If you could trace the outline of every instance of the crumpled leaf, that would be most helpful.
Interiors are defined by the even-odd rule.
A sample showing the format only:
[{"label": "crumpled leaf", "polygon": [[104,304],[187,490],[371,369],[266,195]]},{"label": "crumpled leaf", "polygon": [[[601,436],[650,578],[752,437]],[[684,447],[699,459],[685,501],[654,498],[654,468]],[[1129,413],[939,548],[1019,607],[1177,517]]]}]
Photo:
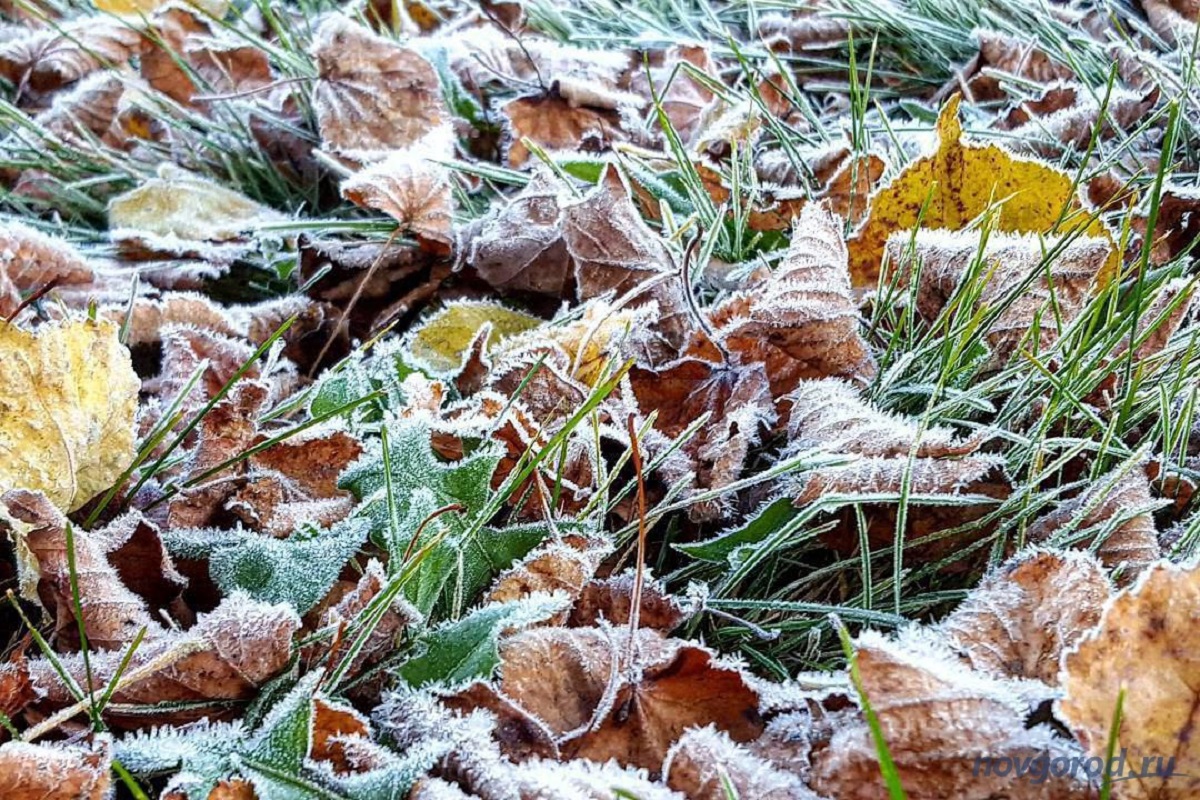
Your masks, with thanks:
[{"label": "crumpled leaf", "polygon": [[514,706],[546,730],[562,757],[603,762],[614,758],[618,764],[643,768],[657,776],[668,751],[686,728],[713,724],[740,742],[756,737],[763,727],[757,711],[758,695],[738,669],[718,662],[711,651],[689,642],[665,638],[653,631],[637,631],[636,666],[626,663],[628,629],[596,628],[535,628],[509,637],[501,646],[500,679],[494,688],[478,684],[466,699],[468,707],[481,704],[488,709]]},{"label": "crumpled leaf", "polygon": [[578,300],[585,301],[613,292],[618,298],[637,299],[630,307],[657,304],[657,323],[647,332],[650,338],[645,347],[652,361],[659,361],[669,356],[678,356],[693,324],[686,307],[680,276],[671,256],[658,235],[650,229],[638,212],[622,174],[611,165],[604,172],[597,187],[582,197],[564,204],[561,217],[563,236],[568,251],[575,264],[575,281]]},{"label": "crumpled leaf", "polygon": [[486,597],[488,602],[512,602],[540,592],[564,594],[574,600],[580,596],[585,586],[594,576],[601,563],[612,551],[611,544],[601,539],[595,540],[579,536],[570,536],[561,541],[548,542],[531,551],[526,557],[499,576]]},{"label": "crumpled leaf", "polygon": [[561,762],[550,759],[532,758],[515,763],[501,753],[497,740],[506,738],[512,733],[484,712],[478,711],[462,715],[454,714],[428,693],[402,689],[390,694],[375,716],[395,745],[407,750],[440,743],[448,746],[436,769],[437,778],[424,778],[417,784],[408,800],[444,800],[520,798],[569,798],[573,800],[614,800],[618,797],[635,797],[641,800],[682,800],[682,796],[653,781],[646,771],[621,767],[612,761],[602,764],[586,760]]},{"label": "crumpled leaf", "polygon": [[0,745],[0,794],[7,800],[104,800],[110,796],[112,784],[110,743],[101,740],[89,747],[9,742]]},{"label": "crumpled leaf", "polygon": [[789,453],[818,448],[852,457],[849,465],[825,467],[819,471],[797,475],[793,495],[797,505],[815,501],[824,493],[873,494],[898,492],[911,454],[912,462],[910,478],[912,494],[957,494],[968,490],[1002,463],[994,457],[974,454],[986,437],[986,432],[962,439],[949,429],[930,426],[922,430],[916,421],[882,412],[864,401],[850,384],[834,379],[802,382],[786,399],[791,405],[788,427],[790,436]]},{"label": "crumpled leaf", "polygon": [[[659,413],[654,427],[668,437],[678,437],[707,413],[708,420],[681,448],[691,461],[689,473],[679,479],[693,484],[695,490],[720,489],[740,478],[750,449],[761,441],[763,433],[775,423],[776,417],[766,370],[756,362],[741,368],[700,359],[685,358],[655,370],[635,368],[630,373],[630,382],[642,414]],[[719,501],[694,504],[688,511],[692,519],[712,519],[720,516],[724,508]]]},{"label": "crumpled leaf", "polygon": [[1104,610],[1100,623],[1063,660],[1062,683],[1065,695],[1057,704],[1057,710],[1089,755],[1105,758],[1119,693],[1125,691],[1116,748],[1141,778],[1116,783],[1116,796],[1133,800],[1181,800],[1195,796],[1200,787],[1200,752],[1194,732],[1200,713],[1200,662],[1198,658],[1196,615],[1200,605],[1200,567],[1159,562],[1145,571],[1134,585],[1114,597]]},{"label": "crumpled leaf", "polygon": [[1015,556],[986,575],[960,606],[937,627],[974,670],[997,677],[1036,679],[1054,687],[1058,685],[1061,656],[1073,648],[1099,621],[1101,610],[1111,594],[1111,587],[1097,559],[1081,551],[1032,550]]},{"label": "crumpled leaf", "polygon": [[[1083,795],[1082,774],[1055,775],[1049,768],[1051,759],[1081,755],[1077,749],[1044,726],[1026,727],[1029,705],[1014,685],[974,674],[956,661],[950,651],[935,639],[916,636],[895,643],[871,631],[858,638],[855,656],[863,687],[877,718],[901,783],[910,797],[952,797],[958,800],[985,800],[1012,792],[1014,777],[986,769],[998,759],[1013,758],[1045,765],[1044,780],[1031,785],[1031,797],[1067,800]],[[811,785],[819,794],[846,800],[876,800],[887,795],[870,729],[865,721],[836,727],[829,740],[814,747]],[[977,759],[987,759],[977,768]]]},{"label": "crumpled leaf", "polygon": [[[120,649],[133,639],[140,629],[156,629],[159,623],[151,617],[143,601],[128,589],[107,557],[98,533],[73,529],[73,554],[68,547],[67,530],[69,522],[44,494],[14,489],[0,496],[0,518],[8,521],[18,552],[27,552],[32,558],[28,564],[17,561],[22,570],[31,569],[32,575],[21,574],[21,581],[26,599],[37,600],[55,617],[55,635],[63,646],[78,649],[80,642],[78,622],[82,623],[90,644],[106,650]],[[81,620],[77,620],[72,581],[87,604],[80,602]],[[74,557],[74,579],[71,573],[69,557]]]},{"label": "crumpled leaf", "polygon": [[148,236],[151,243],[162,242],[178,248],[180,242],[223,242],[238,239],[257,223],[282,221],[284,216],[228,188],[168,163],[159,166],[157,177],[148,179],[136,188],[113,199],[109,205],[109,227],[115,237],[143,238]]},{"label": "crumpled leaf", "polygon": [[841,223],[827,209],[808,204],[795,223],[792,239],[785,258],[766,280],[734,294],[710,312],[721,344],[744,362],[762,364],[776,400],[793,389],[801,379],[835,377],[866,381],[875,373],[874,359],[860,332],[858,311],[851,297],[846,248],[841,236]]},{"label": "crumpled leaf", "polygon": [[489,284],[502,291],[524,291],[556,297],[567,296],[573,285],[572,261],[567,251],[560,224],[562,184],[547,170],[536,170],[528,184],[508,202],[493,209],[489,214],[460,231],[460,263],[471,267]]},{"label": "crumpled leaf", "polygon": [[[1072,176],[1046,164],[1012,155],[997,144],[977,145],[962,142],[962,126],[958,114],[960,96],[953,97],[942,108],[938,121],[938,149],[909,164],[900,175],[872,196],[867,219],[848,240],[851,280],[855,287],[873,288],[877,283],[886,240],[893,233],[919,226],[959,231],[996,204],[995,231],[1016,233],[1045,233],[1056,229],[1062,236],[1076,230],[1112,243],[1111,233],[1099,219],[1090,216],[1074,188]],[[1107,264],[1097,279],[1102,286],[1115,276],[1118,256],[1113,246]]]},{"label": "crumpled leaf", "polygon": [[0,491],[21,488],[44,492],[54,505],[70,512],[112,485],[134,458],[134,419],[140,382],[132,369],[129,352],[119,341],[117,326],[107,321],[66,321],[42,326],[31,332],[6,323],[0,326]]},{"label": "crumpled leaf", "polygon": [[[228,701],[247,700],[286,666],[291,654],[292,638],[301,623],[290,606],[261,604],[237,593],[224,600],[214,611],[200,616],[196,624],[186,631],[168,631],[161,627],[149,633],[131,658],[126,675],[154,663],[164,665],[114,692],[111,702],[116,706],[165,706],[154,710],[144,708],[127,713],[110,706],[105,719],[119,729],[136,728],[159,722],[176,724],[219,715]],[[60,709],[76,702],[57,671],[45,658],[30,659],[29,672],[34,685],[43,693],[34,707],[43,712]],[[117,651],[92,652],[89,661],[95,687],[106,686],[119,669],[125,653]],[[82,654],[58,656],[62,665],[80,686],[87,686],[87,676]],[[171,704],[185,704],[177,709]]]},{"label": "crumpled leaf", "polygon": [[374,34],[342,15],[331,15],[322,22],[314,37],[311,53],[319,72],[312,99],[321,138],[325,146],[353,158],[369,160],[383,155],[385,151],[410,146],[448,120],[448,114],[443,104],[437,74],[429,62],[414,50]]}]

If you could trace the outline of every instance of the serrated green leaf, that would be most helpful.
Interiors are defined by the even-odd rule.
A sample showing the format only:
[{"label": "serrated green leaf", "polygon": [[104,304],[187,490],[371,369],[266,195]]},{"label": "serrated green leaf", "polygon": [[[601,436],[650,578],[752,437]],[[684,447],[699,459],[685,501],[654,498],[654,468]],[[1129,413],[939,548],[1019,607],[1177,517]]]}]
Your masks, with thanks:
[{"label": "serrated green leaf", "polygon": [[529,598],[514,602],[484,606],[457,620],[430,631],[420,638],[415,647],[415,656],[404,663],[398,671],[401,677],[412,686],[419,687],[433,683],[456,684],[490,677],[499,663],[498,642],[504,633],[540,622],[565,609],[569,603],[565,597],[550,595],[534,595]]},{"label": "serrated green leaf", "polygon": [[225,595],[241,589],[257,600],[273,603],[289,602],[300,614],[306,613],[327,594],[344,566],[367,540],[371,525],[365,520],[350,518],[326,530],[302,528],[287,539],[276,539],[245,530],[193,532],[183,535],[173,532],[165,533],[162,540],[173,555],[189,558],[207,558],[210,576]]},{"label": "serrated green leaf", "polygon": [[[549,533],[543,525],[517,526],[501,529],[486,526],[479,516],[484,513],[492,493],[491,480],[501,458],[501,450],[491,443],[455,462],[441,462],[431,449],[429,428],[422,423],[409,420],[387,423],[390,481],[385,478],[382,440],[370,440],[363,455],[343,473],[340,483],[363,501],[355,515],[370,520],[374,538],[389,551],[394,569],[402,562],[405,554],[434,543],[405,589],[406,597],[427,617],[439,608],[453,616],[472,602],[494,574],[525,555]],[[388,503],[389,484],[393,503]]]}]

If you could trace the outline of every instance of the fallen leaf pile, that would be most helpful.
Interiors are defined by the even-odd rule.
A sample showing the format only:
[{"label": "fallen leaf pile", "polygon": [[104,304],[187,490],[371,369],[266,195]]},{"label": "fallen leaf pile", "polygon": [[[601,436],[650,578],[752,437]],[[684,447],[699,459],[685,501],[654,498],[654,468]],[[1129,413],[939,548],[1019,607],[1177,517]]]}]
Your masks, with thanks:
[{"label": "fallen leaf pile", "polygon": [[1200,212],[1197,96],[1190,79],[1200,7],[1193,2],[1072,3],[812,0],[787,4],[416,0],[311,4],[272,0],[0,1],[0,635],[0,797],[16,800],[616,800],[895,800],[1180,800],[1200,794],[1200,506],[1200,342],[1194,306]]}]

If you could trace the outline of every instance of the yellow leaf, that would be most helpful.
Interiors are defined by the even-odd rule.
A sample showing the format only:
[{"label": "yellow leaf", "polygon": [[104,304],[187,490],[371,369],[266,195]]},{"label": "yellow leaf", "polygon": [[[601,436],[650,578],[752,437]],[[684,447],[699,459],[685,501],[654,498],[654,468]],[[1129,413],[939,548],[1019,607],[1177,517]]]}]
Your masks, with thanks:
[{"label": "yellow leaf", "polygon": [[1118,266],[1117,249],[1107,228],[1100,220],[1090,215],[1075,190],[1071,176],[1042,162],[1014,155],[997,145],[964,144],[958,112],[960,97],[956,95],[945,104],[937,122],[938,144],[936,151],[915,161],[871,199],[868,218],[848,241],[853,284],[862,289],[877,285],[886,240],[893,232],[921,228],[961,230],[992,207],[997,207],[995,231],[1045,233],[1055,230],[1064,235],[1080,229],[1083,234],[1107,240],[1112,249],[1097,285],[1103,286],[1114,277]]},{"label": "yellow leaf", "polygon": [[1114,796],[1127,800],[1192,800],[1200,795],[1200,737],[1195,736],[1200,724],[1200,628],[1200,565],[1176,565],[1160,560],[1143,574],[1137,583],[1114,598],[1106,608],[1098,626],[1063,658],[1062,680],[1065,696],[1058,701],[1057,716],[1067,723],[1090,757],[1105,758],[1118,697],[1125,690],[1116,748],[1125,774],[1141,776],[1136,780],[1116,783]]},{"label": "yellow leaf", "polygon": [[457,370],[469,345],[485,324],[490,325],[491,331],[486,343],[489,349],[502,339],[529,330],[543,323],[542,319],[495,304],[478,302],[463,302],[447,306],[431,317],[417,329],[410,340],[410,349],[413,355],[436,371],[447,372]]},{"label": "yellow leaf", "polygon": [[32,332],[0,323],[0,493],[16,488],[40,490],[60,509],[73,511],[113,484],[129,465],[134,457],[134,423],[140,382],[133,369],[128,349],[118,341],[117,328],[112,322],[77,321],[43,326]]},{"label": "yellow leaf", "polygon": [[193,241],[226,241],[235,239],[259,221],[283,220],[283,215],[223,186],[169,164],[159,167],[158,175],[132,190],[113,199],[108,208],[110,229],[126,229],[136,232]]}]

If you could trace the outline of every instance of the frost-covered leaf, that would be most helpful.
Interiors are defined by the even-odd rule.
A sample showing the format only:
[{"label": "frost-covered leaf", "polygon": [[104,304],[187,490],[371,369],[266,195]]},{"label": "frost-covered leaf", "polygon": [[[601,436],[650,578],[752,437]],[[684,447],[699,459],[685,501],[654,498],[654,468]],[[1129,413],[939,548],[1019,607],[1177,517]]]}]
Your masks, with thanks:
[{"label": "frost-covered leaf", "polygon": [[0,746],[0,794],[7,800],[105,800],[110,796],[112,784],[110,747],[108,742],[100,741],[90,747],[8,742]]},{"label": "frost-covered leaf", "polygon": [[1099,621],[1101,610],[1112,590],[1098,561],[1084,552],[1036,550],[1016,556],[985,576],[959,607],[937,627],[975,670],[998,677],[1037,679],[1049,685],[1058,685],[1060,659]]},{"label": "frost-covered leaf", "polygon": [[[79,647],[79,626],[80,622],[92,646],[108,650],[121,649],[143,628],[153,631],[159,627],[142,600],[128,589],[107,557],[100,532],[86,532],[74,527],[72,539],[73,552],[68,547],[68,521],[43,494],[16,489],[0,496],[0,519],[8,520],[16,550],[32,556],[32,562],[17,561],[21,569],[33,569],[33,575],[21,575],[23,590],[35,588],[36,592],[26,594],[27,599],[41,602],[55,618],[55,633],[64,646]],[[79,596],[82,620],[76,618],[75,589]]]},{"label": "frost-covered leaf", "polygon": [[[437,607],[457,616],[498,571],[505,569],[544,539],[548,532],[544,525],[514,526],[497,529],[487,526],[489,520],[480,518],[492,498],[491,479],[502,457],[499,449],[488,444],[454,462],[441,462],[430,447],[431,430],[421,421],[406,420],[388,424],[390,482],[386,477],[381,439],[371,439],[363,456],[345,471],[340,483],[363,501],[356,514],[371,520],[372,534],[388,548],[392,558],[401,559],[406,551],[431,547],[404,588],[407,597],[426,617]],[[386,495],[392,491],[392,509]]]},{"label": "frost-covered leaf", "polygon": [[541,594],[509,602],[495,602],[473,611],[464,617],[431,630],[416,641],[414,654],[398,669],[398,674],[412,686],[419,687],[432,683],[459,684],[478,679],[488,679],[500,664],[499,643],[503,636],[543,621],[565,609],[568,601],[561,596]]},{"label": "frost-covered leaf", "polygon": [[[450,252],[454,204],[451,183],[447,168],[429,160],[443,155],[438,148],[422,145],[423,140],[411,147],[394,152],[386,158],[354,174],[340,185],[342,196],[360,206],[383,212],[399,222],[403,230],[412,234],[426,251],[446,256]],[[449,138],[450,133],[442,129],[437,129],[425,137]]]},{"label": "frost-covered leaf", "polygon": [[1105,758],[1119,695],[1124,694],[1116,747],[1142,777],[1117,784],[1116,796],[1133,800],[1185,800],[1200,791],[1200,743],[1194,733],[1200,718],[1200,666],[1196,619],[1200,609],[1200,567],[1159,562],[1145,571],[1134,585],[1112,598],[1099,623],[1063,660],[1062,686],[1066,695],[1057,703],[1057,711],[1090,755]]},{"label": "frost-covered leaf", "polygon": [[621,114],[608,98],[587,98],[581,103],[575,103],[556,92],[515,98],[500,108],[507,123],[510,141],[507,153],[507,163],[513,167],[521,167],[531,158],[531,151],[521,140],[527,138],[550,152],[583,150],[594,152],[609,149],[613,142],[624,141],[627,137],[622,128]]},{"label": "frost-covered leaf", "polygon": [[[625,766],[641,767],[657,775],[670,748],[686,728],[713,724],[740,742],[752,739],[762,731],[757,694],[739,668],[718,662],[710,650],[688,642],[664,638],[655,631],[638,631],[637,647],[628,648],[628,629],[600,628],[534,628],[508,637],[501,645],[500,679],[494,688],[481,684],[471,688],[463,698],[465,707],[484,707],[499,713],[511,704],[542,726],[563,756],[602,762],[612,759]],[[636,653],[636,665],[625,663],[628,652]]]},{"label": "frost-covered leaf", "polygon": [[1167,500],[1154,498],[1144,468],[1136,463],[1094,480],[1084,491],[1047,514],[1033,521],[1026,534],[1031,542],[1049,542],[1059,546],[1067,544],[1091,545],[1102,562],[1112,569],[1120,568],[1123,583],[1127,583],[1162,555],[1153,512],[1168,504]]},{"label": "frost-covered leaf", "polygon": [[[110,707],[105,719],[118,728],[142,727],[157,722],[186,722],[213,715],[227,702],[250,699],[264,683],[286,667],[292,652],[292,638],[301,624],[293,609],[285,605],[272,606],[250,600],[244,595],[233,595],[208,614],[201,614],[195,625],[185,631],[152,630],[132,657],[125,675],[151,665],[162,665],[114,692],[112,704],[153,707],[122,713]],[[57,710],[76,702],[54,666],[45,659],[30,659],[28,666],[34,685],[43,693],[35,705],[42,712]],[[105,686],[117,673],[124,654],[115,650],[91,653],[88,663],[96,686]],[[61,663],[78,685],[87,686],[87,671],[82,655],[58,656]]]},{"label": "frost-covered leaf", "polygon": [[[695,358],[685,358],[653,370],[634,368],[628,376],[642,414],[658,413],[654,428],[673,439],[682,435],[706,414],[708,420],[683,444],[682,451],[688,457],[690,470],[677,482],[689,481],[698,491],[724,488],[740,477],[750,450],[760,442],[764,432],[774,425],[776,417],[767,370],[759,363],[737,366]],[[688,513],[694,520],[720,518],[724,507],[718,501],[693,504]]]},{"label": "frost-covered leaf", "polygon": [[539,326],[544,321],[525,313],[496,304],[483,302],[459,302],[441,309],[413,330],[408,339],[408,347],[414,359],[438,373],[456,371],[462,364],[463,358],[477,333],[486,325],[491,327],[485,343],[490,347],[507,338]]},{"label": "frost-covered leaf", "polygon": [[79,17],[60,27],[45,27],[5,41],[0,46],[0,75],[15,85],[27,82],[34,90],[46,92],[53,91],[106,67],[123,65],[142,49],[143,37],[137,26],[105,15]]},{"label": "frost-covered leaf", "polygon": [[984,482],[1001,466],[1001,460],[989,455],[974,455],[986,437],[986,432],[962,439],[949,429],[932,426],[922,428],[917,421],[885,413],[863,400],[851,385],[837,380],[803,381],[785,400],[792,403],[788,425],[791,440],[788,451],[798,453],[817,448],[849,456],[854,460],[843,466],[822,467],[816,471],[801,473],[789,482],[797,505],[813,502],[826,493],[871,495],[899,493],[907,475],[913,495],[952,495],[982,491]]},{"label": "frost-covered leaf", "polygon": [[[1082,757],[1078,749],[1043,726],[1027,728],[1025,720],[1032,708],[1015,684],[989,679],[962,666],[939,640],[912,632],[897,643],[870,631],[857,640],[856,659],[864,691],[876,716],[902,785],[910,797],[953,797],[959,800],[986,800],[1012,791],[1013,775],[999,775],[985,767],[1002,759],[1017,759],[1021,764],[1044,765],[1043,778],[1031,788],[1030,798],[1065,800],[1085,796],[1084,775],[1069,771],[1065,774],[1053,774],[1048,767],[1054,758]],[[814,747],[811,785],[819,794],[846,800],[876,800],[887,795],[874,741],[866,720],[837,727],[829,740]]]},{"label": "frost-covered leaf", "polygon": [[192,559],[207,558],[210,575],[219,589],[227,595],[239,591],[262,603],[288,603],[300,614],[306,613],[326,596],[348,560],[353,557],[366,542],[370,527],[365,519],[348,519],[326,530],[304,526],[284,540],[240,530],[220,531],[171,531],[164,537],[169,549],[178,557]]},{"label": "frost-covered leaf", "polygon": [[119,341],[117,327],[110,322],[66,321],[26,331],[13,324],[0,325],[0,491],[21,488],[43,492],[59,509],[75,510],[115,482],[134,458],[134,417],[140,383],[132,368],[129,351]]},{"label": "frost-covered leaf", "polygon": [[934,321],[970,277],[981,282],[974,309],[1001,308],[985,335],[995,366],[1001,366],[1022,350],[1043,352],[1057,340],[1060,328],[1066,329],[1079,315],[1104,274],[1112,252],[1110,241],[1081,235],[1056,248],[1036,235],[992,232],[982,241],[978,231],[919,230],[894,233],[885,244],[889,269],[895,271],[900,286],[908,285],[911,274],[920,274],[915,296],[917,308],[927,320]]},{"label": "frost-covered leaf", "polygon": [[727,735],[714,728],[706,727],[687,730],[668,754],[663,770],[666,784],[693,800],[728,800],[727,785],[731,785],[739,798],[757,798],[761,800],[820,800],[819,796],[811,790],[797,772],[789,772],[786,764],[775,765],[733,741]]},{"label": "frost-covered leaf", "polygon": [[874,360],[859,330],[859,314],[851,295],[846,249],[841,232],[842,224],[826,208],[808,204],[795,223],[791,243],[783,260],[765,281],[731,296],[711,312],[720,341],[744,363],[763,365],[775,399],[794,389],[801,379],[840,377],[864,382],[875,374]]},{"label": "frost-covered leaf", "polygon": [[521,291],[558,297],[567,295],[573,286],[574,274],[559,220],[564,186],[547,170],[537,170],[527,185],[507,203],[497,206],[488,214],[460,231],[460,263],[471,267],[489,284],[502,291]]},{"label": "frost-covered leaf", "polygon": [[[1076,229],[1088,236],[1112,242],[1112,237],[1102,222],[1090,216],[1076,192],[1072,176],[1049,165],[1017,157],[996,144],[975,145],[962,142],[962,126],[958,113],[960,97],[956,95],[942,108],[938,121],[938,147],[933,153],[910,163],[899,176],[872,196],[867,220],[849,240],[851,282],[858,287],[875,287],[879,275],[886,239],[895,232],[920,227],[961,230],[995,204],[999,207],[994,230],[1017,233],[1046,233],[1054,229],[1066,234]],[[1114,277],[1118,260],[1114,246],[1097,281],[1103,285]]]},{"label": "frost-covered leaf", "polygon": [[321,138],[325,146],[354,158],[373,159],[387,151],[410,146],[447,120],[448,115],[441,98],[438,77],[432,66],[416,51],[376,35],[342,15],[331,15],[322,22],[313,39],[312,54],[319,73],[312,99]]},{"label": "frost-covered leaf", "polygon": [[118,238],[147,238],[152,245],[159,242],[175,247],[190,242],[223,242],[238,239],[258,223],[284,221],[284,216],[231,189],[170,164],[162,164],[156,177],[148,179],[134,189],[113,199],[108,209],[110,231]]}]

